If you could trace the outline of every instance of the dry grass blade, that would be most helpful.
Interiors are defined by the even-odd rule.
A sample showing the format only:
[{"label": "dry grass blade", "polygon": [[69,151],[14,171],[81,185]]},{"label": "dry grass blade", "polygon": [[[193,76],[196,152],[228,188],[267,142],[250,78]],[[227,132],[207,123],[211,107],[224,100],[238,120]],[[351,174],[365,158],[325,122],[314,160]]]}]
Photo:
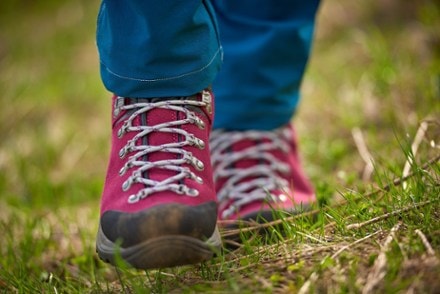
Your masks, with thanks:
[{"label": "dry grass blade", "polygon": [[363,171],[362,178],[364,181],[368,181],[371,177],[372,172],[373,174],[374,168],[374,160],[368,149],[361,130],[358,128],[353,128],[352,131],[352,135],[356,146],[359,153],[361,157],[365,163],[365,167]]},{"label": "dry grass blade", "polygon": [[349,224],[351,225],[346,226],[346,229],[351,230],[360,228],[380,221],[390,217],[393,216],[397,215],[410,210],[425,206],[433,202],[433,200],[430,200],[418,203],[417,203],[413,205],[402,208],[382,215],[361,223]]},{"label": "dry grass blade", "polygon": [[344,251],[361,243],[368,239],[369,239],[378,234],[382,232],[382,230],[379,230],[362,238],[357,240],[356,241],[345,246],[344,246],[334,253],[334,254],[330,257],[334,259],[335,258]]},{"label": "dry grass blade", "polygon": [[[413,163],[413,159],[414,159],[417,153],[419,146],[421,143],[428,129],[428,122],[424,121],[420,124],[420,125],[418,129],[414,138],[414,140],[411,146],[411,150],[412,154],[408,156],[403,169],[402,176],[405,177],[409,174],[411,167]],[[407,185],[405,181],[403,184],[403,188],[406,189]]]},{"label": "dry grass blade", "polygon": [[402,223],[397,223],[391,230],[384,243],[381,249],[380,253],[375,262],[372,270],[369,274],[367,278],[367,282],[362,290],[362,294],[368,294],[373,292],[376,287],[384,277],[386,273],[387,260],[386,256],[387,250],[388,252],[390,246],[393,239],[395,239],[395,234],[400,227]]},{"label": "dry grass blade", "polygon": [[309,234],[303,233],[305,232],[297,231],[296,232],[296,233],[309,239],[316,242],[321,244],[325,245],[329,244],[327,242],[317,238]]},{"label": "dry grass blade", "polygon": [[[398,178],[394,179],[391,183],[386,185],[381,189],[377,189],[371,192],[364,195],[364,197],[370,197],[384,191],[389,191],[391,187],[398,186],[405,182],[407,180],[415,176],[417,174],[414,172],[412,172],[407,175],[400,178]],[[421,169],[424,170],[440,161],[440,154],[432,158],[421,166]]]},{"label": "dry grass blade", "polygon": [[435,252],[432,247],[427,238],[423,233],[421,230],[417,229],[416,228],[415,232],[420,238],[426,249],[429,255],[434,256],[435,256]]},{"label": "dry grass blade", "polygon": [[310,286],[316,282],[319,276],[317,273],[318,272],[313,272],[310,276],[309,278],[303,285],[298,292],[298,294],[304,294],[309,293]]}]

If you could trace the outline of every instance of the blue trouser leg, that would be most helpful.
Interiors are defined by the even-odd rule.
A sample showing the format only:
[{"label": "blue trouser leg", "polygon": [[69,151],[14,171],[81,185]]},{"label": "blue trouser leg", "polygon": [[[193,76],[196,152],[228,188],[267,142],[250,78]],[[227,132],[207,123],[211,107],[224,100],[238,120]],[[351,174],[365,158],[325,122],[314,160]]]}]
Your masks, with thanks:
[{"label": "blue trouser leg", "polygon": [[313,35],[315,14],[320,0],[214,0],[213,4],[219,25],[222,44],[224,51],[224,62],[221,70],[214,83],[214,91],[216,95],[216,109],[215,128],[238,129],[272,129],[287,123],[291,118],[296,108],[299,98],[299,87],[309,55]]},{"label": "blue trouser leg", "polygon": [[[216,94],[216,116],[215,127],[231,129],[271,129],[288,122],[295,110],[299,99],[299,87],[309,55],[314,27],[314,19],[319,0],[300,1],[290,0],[215,0],[214,6],[220,27],[223,46],[225,50],[225,63],[214,84],[214,90]],[[208,1],[194,0],[165,1],[155,0],[104,0],[100,12],[98,20],[97,40],[100,56],[102,80],[107,89],[119,95],[129,97],[157,97],[190,95],[206,87],[213,82],[221,62],[221,51],[213,11]]]},{"label": "blue trouser leg", "polygon": [[215,22],[213,10],[209,1],[195,0],[103,0],[98,18],[97,35],[97,42],[100,58],[102,80],[108,90],[121,96],[130,97],[151,97],[182,96],[194,94],[210,85],[214,79],[220,66],[222,54]]}]

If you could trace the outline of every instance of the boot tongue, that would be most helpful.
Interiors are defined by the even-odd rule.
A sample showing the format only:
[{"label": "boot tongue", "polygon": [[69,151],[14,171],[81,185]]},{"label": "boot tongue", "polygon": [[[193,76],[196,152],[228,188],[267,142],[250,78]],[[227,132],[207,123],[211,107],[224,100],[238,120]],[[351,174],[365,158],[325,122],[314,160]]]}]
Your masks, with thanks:
[{"label": "boot tongue", "polygon": [[[144,113],[143,113],[137,117],[137,123],[140,125],[147,125],[151,127],[179,120],[185,119],[185,114],[180,111],[162,108],[154,108]],[[154,131],[138,140],[137,145],[160,146],[172,143],[177,143],[185,140],[184,136],[170,132]],[[144,174],[144,178],[149,178],[156,181],[162,181],[178,174],[178,172],[160,168],[153,168]],[[156,98],[130,98],[129,103],[155,103],[164,101],[187,100],[196,100],[197,96],[192,96],[188,97],[178,97]],[[154,152],[144,156],[143,160],[153,162],[178,159],[182,155],[168,152]],[[178,126],[169,126],[172,128],[182,128],[179,124]]]},{"label": "boot tongue", "polygon": [[[175,110],[160,108],[155,108],[141,114],[137,118],[137,123],[142,126],[146,125],[151,127],[178,120],[184,118],[183,114]],[[177,142],[183,140],[180,135],[173,133],[157,131],[153,131],[146,136],[144,136],[138,140],[137,145],[159,146]],[[149,178],[156,181],[162,181],[177,174],[177,172],[159,168],[154,168],[147,171],[144,175],[145,178]],[[168,152],[153,152],[143,157],[143,161],[155,162],[165,160],[177,159],[179,155]],[[153,103],[174,100],[183,100],[183,97],[171,97],[169,98],[130,98],[129,103]],[[179,128],[179,126],[173,126],[173,128]]]}]

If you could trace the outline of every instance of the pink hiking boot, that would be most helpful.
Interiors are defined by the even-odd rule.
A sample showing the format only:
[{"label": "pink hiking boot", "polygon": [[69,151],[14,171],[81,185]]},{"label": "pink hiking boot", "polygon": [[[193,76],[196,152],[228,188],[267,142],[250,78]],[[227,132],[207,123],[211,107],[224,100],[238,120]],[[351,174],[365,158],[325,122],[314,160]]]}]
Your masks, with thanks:
[{"label": "pink hiking boot", "polygon": [[113,97],[112,146],[105,184],[101,202],[101,214],[96,246],[99,257],[105,261],[115,264],[115,252],[134,267],[142,269],[158,268],[197,263],[211,258],[215,250],[221,246],[221,239],[216,225],[217,215],[216,193],[214,187],[208,142],[213,116],[213,106],[212,95],[208,90],[193,96],[161,99],[144,99]]},{"label": "pink hiking boot", "polygon": [[214,130],[210,137],[211,156],[214,172],[214,176],[219,204],[219,219],[230,220],[245,220],[268,221],[273,220],[273,210],[293,213],[297,213],[316,201],[315,195],[312,186],[303,171],[298,158],[296,136],[293,128],[290,124],[271,131],[236,131]]}]

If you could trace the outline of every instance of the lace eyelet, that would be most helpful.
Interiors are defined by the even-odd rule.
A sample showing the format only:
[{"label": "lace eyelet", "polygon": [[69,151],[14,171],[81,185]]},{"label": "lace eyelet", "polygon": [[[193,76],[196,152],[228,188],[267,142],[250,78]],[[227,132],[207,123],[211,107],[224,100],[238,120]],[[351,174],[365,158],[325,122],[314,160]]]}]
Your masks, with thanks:
[{"label": "lace eyelet", "polygon": [[196,143],[199,148],[199,149],[203,150],[206,146],[205,142],[204,141],[200,139],[195,139],[197,140]]},{"label": "lace eyelet", "polygon": [[199,171],[203,171],[204,169],[204,165],[202,161],[196,159],[195,164],[195,168]]},{"label": "lace eyelet", "polygon": [[135,194],[131,195],[130,195],[128,199],[128,203],[132,204],[138,202],[139,200],[139,196]]},{"label": "lace eyelet", "polygon": [[117,137],[120,138],[122,138],[123,134],[124,136],[125,130],[124,132],[123,127],[122,127],[118,130],[117,135]]},{"label": "lace eyelet", "polygon": [[119,153],[119,157],[122,159],[124,158],[127,153],[127,149],[125,147],[121,149],[120,149]]},{"label": "lace eyelet", "polygon": [[191,188],[189,190],[188,188],[185,194],[188,196],[195,197],[199,195],[199,194],[198,190]]},{"label": "lace eyelet", "polygon": [[198,129],[204,130],[205,128],[205,124],[202,119],[197,118],[196,123],[196,125],[200,128]]},{"label": "lace eyelet", "polygon": [[128,168],[125,164],[119,171],[119,175],[122,176],[125,174]]},{"label": "lace eyelet", "polygon": [[113,112],[113,115],[115,119],[119,114],[120,112],[120,108],[118,107],[116,107]]},{"label": "lace eyelet", "polygon": [[127,179],[122,185],[122,190],[125,192],[129,190],[131,186],[132,182],[130,179]]}]

